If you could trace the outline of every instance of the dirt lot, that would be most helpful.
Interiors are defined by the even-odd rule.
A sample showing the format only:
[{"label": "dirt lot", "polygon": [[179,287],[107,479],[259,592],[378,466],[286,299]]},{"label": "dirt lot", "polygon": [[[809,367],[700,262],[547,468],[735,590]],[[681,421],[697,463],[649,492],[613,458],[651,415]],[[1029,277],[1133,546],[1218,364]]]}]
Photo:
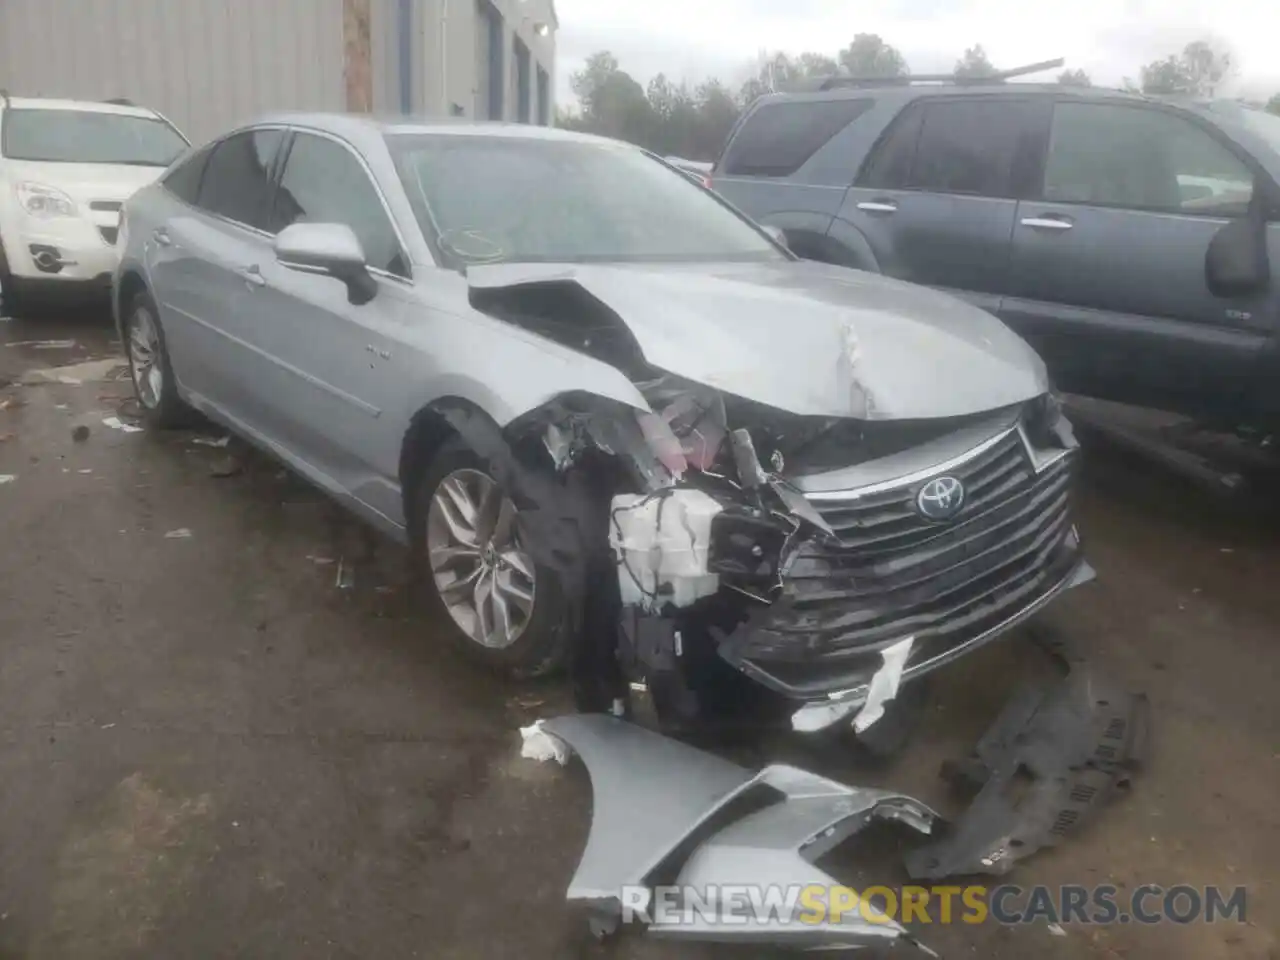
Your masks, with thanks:
[{"label": "dirt lot", "polygon": [[[581,771],[519,760],[516,727],[567,706],[559,684],[519,689],[464,667],[442,646],[432,625],[410,615],[398,549],[364,537],[314,493],[259,458],[231,477],[222,452],[191,437],[123,433],[101,424],[130,392],[100,364],[72,383],[46,382],[32,370],[114,356],[105,319],[91,317],[0,322],[0,396],[12,401],[0,419],[0,503],[0,956],[62,959],[127,957],[502,958],[763,956],[757,951],[694,950],[628,938],[607,949],[589,942],[561,899],[589,826],[590,788]],[[1280,651],[1280,526],[1247,508],[1222,509],[1204,495],[1104,449],[1091,449],[1080,514],[1098,581],[1060,603],[1046,619],[1088,651],[1100,669],[1152,697],[1154,755],[1132,791],[1074,842],[1025,862],[1010,879],[1017,883],[1246,885],[1249,892],[1246,924],[1069,927],[934,927],[917,932],[944,956],[1250,960],[1280,956],[1276,863],[1280,861],[1280,713],[1275,692]],[[906,788],[948,812],[956,806],[935,774],[941,758],[961,755],[992,718],[1035,653],[1024,641],[990,646],[940,677],[937,704],[909,752],[886,771],[836,763],[822,773]],[[74,339],[75,346],[25,343]]]}]

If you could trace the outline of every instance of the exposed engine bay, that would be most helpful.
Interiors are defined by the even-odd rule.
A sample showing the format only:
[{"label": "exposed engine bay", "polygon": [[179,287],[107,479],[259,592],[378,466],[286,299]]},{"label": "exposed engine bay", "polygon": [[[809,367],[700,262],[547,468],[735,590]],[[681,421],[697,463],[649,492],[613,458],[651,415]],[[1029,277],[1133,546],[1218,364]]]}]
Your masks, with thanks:
[{"label": "exposed engine bay", "polygon": [[[484,424],[453,424],[505,475],[497,478],[515,497],[525,542],[541,561],[557,568],[584,603],[571,665],[580,709],[627,713],[633,689],[646,690],[664,725],[677,728],[714,721],[743,703],[743,677],[784,703],[795,729],[813,732],[859,716],[859,734],[882,717],[901,684],[1000,634],[1065,589],[1090,578],[1068,511],[1076,442],[1051,393],[996,409],[951,417],[881,420],[794,413],[665,371],[648,362],[629,326],[585,287],[567,278],[472,290],[473,305],[624,372],[648,409],[588,393],[565,393],[507,425],[498,439],[469,436]],[[875,392],[858,377],[856,342],[841,358],[850,409],[877,410]],[[939,496],[935,517],[922,514],[921,495]]]}]

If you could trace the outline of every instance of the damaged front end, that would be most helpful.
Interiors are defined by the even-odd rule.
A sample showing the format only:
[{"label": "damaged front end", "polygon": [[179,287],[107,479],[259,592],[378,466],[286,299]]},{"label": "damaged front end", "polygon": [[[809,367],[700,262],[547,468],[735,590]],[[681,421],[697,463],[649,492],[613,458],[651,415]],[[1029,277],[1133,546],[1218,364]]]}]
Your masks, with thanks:
[{"label": "damaged front end", "polygon": [[[627,372],[650,407],[646,412],[588,396],[563,396],[507,430],[539,442],[562,476],[589,468],[600,458],[624,466],[600,484],[608,495],[607,542],[616,583],[615,611],[587,619],[597,634],[582,641],[609,648],[579,662],[592,665],[620,657],[632,684],[647,686],[662,719],[676,726],[697,725],[719,709],[705,679],[726,665],[783,698],[795,729],[814,732],[847,721],[860,733],[879,720],[900,686],[999,636],[1068,588],[1091,578],[1069,510],[1077,456],[1076,442],[1050,395],[989,413],[942,420],[876,422],[790,414],[639,365]],[[626,699],[625,684],[611,698]]]}]

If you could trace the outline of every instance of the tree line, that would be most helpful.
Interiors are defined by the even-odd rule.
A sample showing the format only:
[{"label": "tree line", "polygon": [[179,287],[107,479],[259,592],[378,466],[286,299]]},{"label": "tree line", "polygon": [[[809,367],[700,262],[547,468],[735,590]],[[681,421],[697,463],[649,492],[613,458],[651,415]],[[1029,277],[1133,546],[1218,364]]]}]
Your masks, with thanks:
[{"label": "tree line", "polygon": [[[909,66],[900,51],[875,34],[861,33],[833,56],[809,51],[793,56],[780,52],[762,57],[757,70],[736,90],[714,77],[694,86],[674,82],[660,72],[644,87],[622,68],[612,52],[598,51],[571,78],[571,87],[578,101],[578,110],[559,112],[558,125],[627,140],[661,154],[708,161],[717,155],[741,111],[758,97],[801,81],[840,74],[889,78],[910,76]],[[1230,55],[1207,41],[1195,41],[1178,53],[1142,66],[1137,81],[1126,78],[1121,86],[1128,91],[1162,95],[1212,96],[1234,69]],[[953,68],[954,77],[964,79],[992,76],[998,72],[981,44],[966,49]],[[1091,78],[1081,69],[1066,69],[1056,77],[1059,84],[1092,87]],[[1280,115],[1280,92],[1264,106],[1270,111]]]}]

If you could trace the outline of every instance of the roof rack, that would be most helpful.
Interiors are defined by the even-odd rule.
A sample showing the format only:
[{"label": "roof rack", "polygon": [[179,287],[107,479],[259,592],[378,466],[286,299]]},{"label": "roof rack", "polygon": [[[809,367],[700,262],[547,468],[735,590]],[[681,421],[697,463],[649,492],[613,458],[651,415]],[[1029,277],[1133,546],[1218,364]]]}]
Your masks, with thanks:
[{"label": "roof rack", "polygon": [[118,97],[104,100],[103,102],[107,104],[132,107],[137,105],[128,98]]},{"label": "roof rack", "polygon": [[845,88],[884,86],[905,86],[917,83],[948,83],[960,85],[999,83],[1011,79],[1062,67],[1066,64],[1063,57],[1005,70],[982,76],[965,77],[952,74],[912,74],[896,76],[849,76],[837,75],[809,79],[788,87],[789,92],[817,92]]}]

